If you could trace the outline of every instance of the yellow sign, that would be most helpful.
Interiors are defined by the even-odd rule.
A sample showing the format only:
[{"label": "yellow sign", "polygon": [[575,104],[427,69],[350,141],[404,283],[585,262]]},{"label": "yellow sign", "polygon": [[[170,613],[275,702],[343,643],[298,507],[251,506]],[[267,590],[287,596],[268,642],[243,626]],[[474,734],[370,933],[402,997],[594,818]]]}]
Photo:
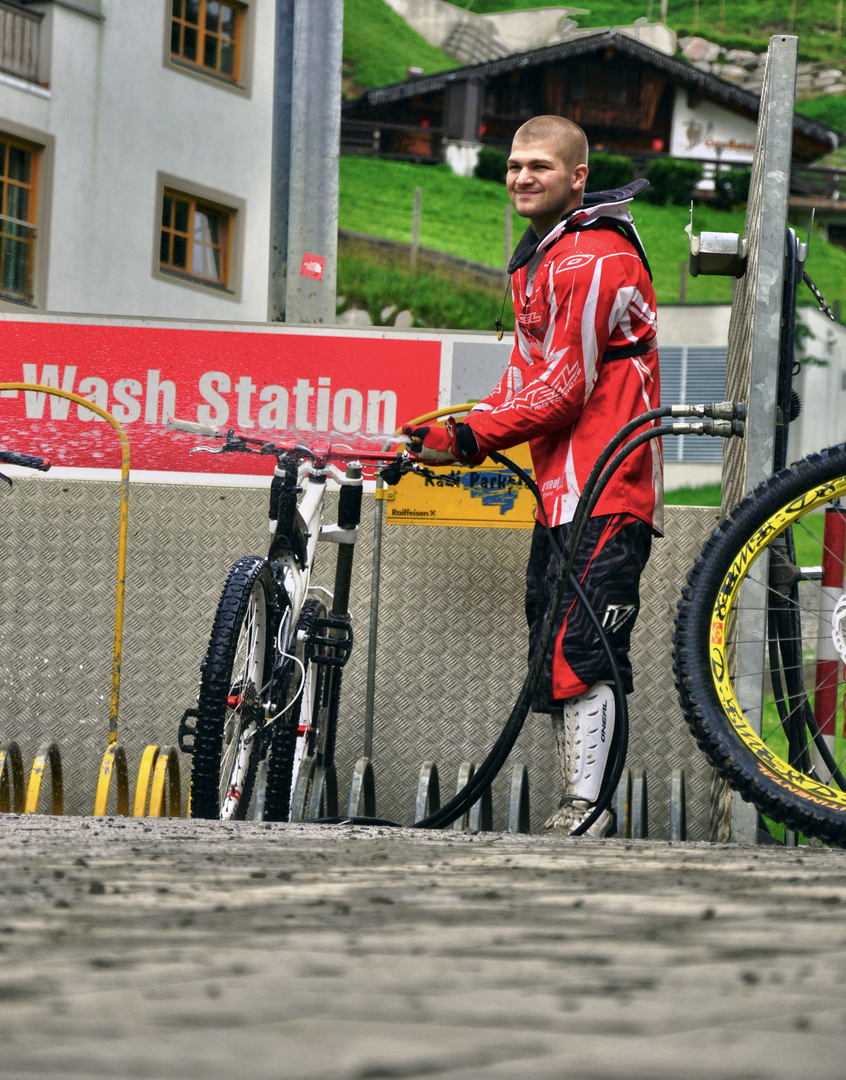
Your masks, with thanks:
[{"label": "yellow sign", "polygon": [[[388,490],[386,521],[390,524],[506,528],[532,528],[535,522],[534,513],[536,502],[532,492],[509,470],[487,458],[481,465],[473,468],[447,468],[433,469],[436,478],[430,479],[409,475],[396,487]],[[505,454],[534,478],[528,444],[508,449]],[[455,486],[444,483],[440,476],[450,477],[459,480]]]}]

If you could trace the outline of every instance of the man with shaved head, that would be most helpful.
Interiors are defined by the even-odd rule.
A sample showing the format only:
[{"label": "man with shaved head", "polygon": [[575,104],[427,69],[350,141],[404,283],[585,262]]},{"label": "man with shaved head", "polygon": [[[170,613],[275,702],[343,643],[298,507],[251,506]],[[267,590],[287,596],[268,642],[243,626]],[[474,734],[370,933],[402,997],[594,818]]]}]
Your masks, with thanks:
[{"label": "man with shaved head", "polygon": [[[476,405],[465,423],[410,430],[411,448],[426,460],[477,464],[490,452],[528,441],[542,501],[527,570],[526,609],[532,650],[545,620],[562,548],[584,483],[606,444],[630,420],[660,403],[655,300],[648,263],[627,206],[647,184],[640,180],[621,190],[584,194],[588,175],[588,143],[582,128],[561,116],[537,116],[516,131],[508,163],[507,186],[515,211],[530,222],[509,264],[516,323],[510,366],[494,392]],[[568,590],[557,614],[556,631],[534,708],[551,713],[563,788],[559,805],[544,827],[554,833],[606,835],[613,825],[613,814],[597,805],[615,725],[613,668],[582,603]],[[659,440],[651,440],[632,453],[603,490],[589,523],[573,570],[587,599],[597,614],[614,653],[624,693],[631,693],[630,637],[639,606],[639,579],[650,552],[652,535],[662,535],[662,460]]]}]

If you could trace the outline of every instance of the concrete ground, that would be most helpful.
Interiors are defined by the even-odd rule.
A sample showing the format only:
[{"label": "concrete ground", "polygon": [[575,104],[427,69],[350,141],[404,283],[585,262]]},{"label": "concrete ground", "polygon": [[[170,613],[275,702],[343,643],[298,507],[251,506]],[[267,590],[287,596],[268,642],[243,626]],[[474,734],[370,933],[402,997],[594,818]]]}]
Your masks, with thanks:
[{"label": "concrete ground", "polygon": [[672,1080],[842,1078],[846,1071],[846,852],[823,849],[769,849],[623,841],[564,841],[543,837],[338,827],[5,816],[0,819],[0,1077],[82,1078],[360,1080],[393,1077]]}]

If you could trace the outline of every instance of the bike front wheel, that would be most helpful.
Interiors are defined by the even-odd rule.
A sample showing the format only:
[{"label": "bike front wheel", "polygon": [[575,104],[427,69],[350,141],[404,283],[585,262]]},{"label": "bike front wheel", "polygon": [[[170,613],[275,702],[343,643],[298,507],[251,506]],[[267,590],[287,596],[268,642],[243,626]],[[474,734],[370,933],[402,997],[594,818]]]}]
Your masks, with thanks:
[{"label": "bike front wheel", "polygon": [[677,691],[691,731],[709,760],[728,784],[767,816],[793,830],[829,843],[846,844],[846,751],[841,734],[826,733],[837,706],[839,674],[845,661],[846,599],[841,551],[832,550],[831,537],[843,532],[843,520],[826,523],[826,511],[843,519],[838,499],[846,493],[846,443],[810,456],[761,484],[730,513],[710,537],[690,573],[679,604],[674,637],[674,665]]},{"label": "bike front wheel", "polygon": [[220,599],[202,669],[194,742],[191,788],[192,817],[244,820],[252,795],[262,740],[260,734],[267,715],[264,700],[273,662],[273,581],[267,561],[255,555],[239,558],[230,571]]}]

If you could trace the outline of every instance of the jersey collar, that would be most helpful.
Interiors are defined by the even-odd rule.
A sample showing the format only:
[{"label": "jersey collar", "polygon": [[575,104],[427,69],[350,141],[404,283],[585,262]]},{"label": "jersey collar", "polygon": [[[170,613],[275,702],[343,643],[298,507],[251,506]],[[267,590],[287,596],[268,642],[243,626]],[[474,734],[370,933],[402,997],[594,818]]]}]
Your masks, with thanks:
[{"label": "jersey collar", "polygon": [[570,211],[544,237],[539,239],[530,224],[519,242],[508,265],[508,274],[512,274],[528,263],[537,251],[546,249],[556,242],[564,232],[592,227],[600,218],[618,220],[634,229],[627,205],[650,184],[646,179],[640,179],[621,188],[589,193],[585,195],[581,204]]}]

